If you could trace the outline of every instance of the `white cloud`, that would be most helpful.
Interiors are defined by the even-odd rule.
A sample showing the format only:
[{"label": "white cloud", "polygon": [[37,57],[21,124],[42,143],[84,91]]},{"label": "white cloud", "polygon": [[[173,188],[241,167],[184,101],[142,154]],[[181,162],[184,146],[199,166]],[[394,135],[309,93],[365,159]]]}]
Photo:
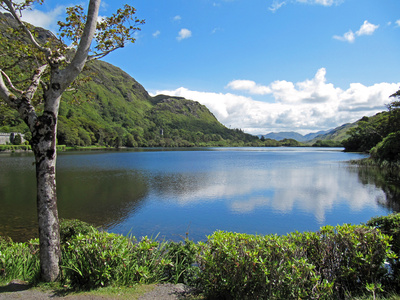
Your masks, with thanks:
[{"label": "white cloud", "polygon": [[97,21],[99,23],[103,23],[106,19],[108,17],[104,16],[98,16]]},{"label": "white cloud", "polygon": [[[344,1],[342,0],[308,0],[307,3],[313,4],[317,4],[325,6],[329,6],[341,4]],[[298,0],[299,2],[303,2],[304,1]]]},{"label": "white cloud", "polygon": [[157,31],[156,31],[151,35],[156,38],[161,34],[161,33],[158,29]]},{"label": "white cloud", "polygon": [[57,26],[57,22],[60,18],[60,17],[65,10],[65,6],[63,6],[59,5],[51,11],[47,12],[40,11],[36,9],[29,10],[25,10],[23,13],[22,20],[38,27],[42,27],[54,31],[58,28]]},{"label": "white cloud", "polygon": [[356,33],[358,36],[367,35],[372,35],[374,32],[379,26],[380,25],[376,25],[369,23],[366,19],[363,24],[360,28]]},{"label": "white cloud", "polygon": [[211,34],[215,34],[221,31],[223,31],[223,29],[219,27],[214,28],[211,32]]},{"label": "white cloud", "polygon": [[287,3],[284,1],[274,1],[269,9],[271,11],[274,13],[284,5]]},{"label": "white cloud", "polygon": [[157,94],[164,94],[183,97],[197,101],[207,106],[220,122],[229,127],[242,129],[253,134],[263,134],[273,131],[296,131],[300,133],[307,133],[313,131],[332,129],[345,123],[353,122],[364,116],[370,116],[385,109],[385,104],[390,102],[389,96],[399,89],[400,83],[380,83],[370,86],[366,86],[360,83],[352,83],[346,91],[326,81],[326,69],[320,68],[314,78],[295,83],[283,80],[275,81],[267,85],[261,85],[249,80],[236,80],[228,83],[227,87],[235,91],[244,91],[252,94],[265,95],[271,102],[257,101],[252,98],[232,93],[217,93],[193,91],[183,87],[173,90],[157,91]]},{"label": "white cloud", "polygon": [[177,40],[180,41],[184,39],[190,38],[192,36],[192,32],[189,30],[185,28],[184,28],[180,30],[178,35]]},{"label": "white cloud", "polygon": [[338,35],[333,36],[333,38],[341,41],[344,41],[352,43],[355,41],[356,36],[371,35],[375,32],[375,30],[379,28],[379,25],[377,25],[370,23],[366,20],[365,20],[358,31],[354,34],[352,30],[347,31],[343,36],[336,36]]},{"label": "white cloud", "polygon": [[328,6],[337,5],[341,4],[344,0],[284,0],[286,1],[278,0],[274,0],[272,4],[269,8],[270,11],[274,12],[274,13],[284,5],[288,3],[299,3],[313,5],[317,5]]},{"label": "white cloud", "polygon": [[395,22],[398,27],[400,26],[400,19],[398,20],[395,21]]},{"label": "white cloud", "polygon": [[342,41],[346,41],[352,43],[353,43],[355,39],[355,35],[354,34],[351,30],[347,32],[342,36],[338,36],[336,35],[332,38]]},{"label": "white cloud", "polygon": [[180,15],[176,15],[173,19],[173,21],[180,21],[182,19]]},{"label": "white cloud", "polygon": [[254,81],[246,80],[234,80],[227,85],[228,88],[235,90],[243,90],[253,94],[263,95],[271,93],[271,91],[269,87],[257,85]]}]

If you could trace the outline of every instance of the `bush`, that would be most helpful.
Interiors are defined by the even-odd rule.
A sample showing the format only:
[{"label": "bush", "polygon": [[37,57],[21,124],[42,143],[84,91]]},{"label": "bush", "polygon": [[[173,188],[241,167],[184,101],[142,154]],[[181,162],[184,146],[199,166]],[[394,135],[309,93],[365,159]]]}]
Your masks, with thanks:
[{"label": "bush", "polygon": [[397,257],[391,256],[390,258],[391,272],[392,270],[391,279],[391,283],[395,285],[393,288],[400,289],[400,263],[399,259],[400,255],[400,213],[385,216],[375,217],[369,220],[366,224],[373,227],[379,229],[382,233],[386,234],[392,238],[391,245],[392,250]]},{"label": "bush", "polygon": [[365,226],[345,225],[335,227],[329,226],[323,227],[320,231],[315,234],[311,234],[305,233],[301,246],[307,248],[308,259],[315,267],[321,278],[333,283],[333,290],[334,294],[343,297],[348,293],[352,295],[363,294],[368,284],[383,283],[387,271],[384,264],[390,252],[390,237],[381,233],[379,230]]},{"label": "bush", "polygon": [[186,238],[184,242],[170,242],[166,243],[166,248],[167,254],[170,260],[171,260],[171,264],[167,266],[166,271],[166,280],[170,282],[176,283],[194,284],[197,279],[197,274],[198,268],[195,264],[198,251],[198,248],[194,242]]},{"label": "bush", "polygon": [[327,297],[332,293],[332,284],[322,279],[317,273],[314,266],[305,258],[306,250],[298,246],[295,241],[299,235],[281,237],[276,235],[260,236],[217,231],[209,237],[206,243],[200,243],[201,250],[199,262],[200,270],[200,283],[207,296],[212,298],[253,299],[289,299]]},{"label": "bush", "polygon": [[187,240],[184,242],[159,242],[144,236],[139,243],[133,237],[129,255],[125,257],[124,265],[120,269],[116,280],[119,284],[126,285],[130,285],[133,283],[153,283],[162,282],[183,283],[190,283],[195,273],[195,267],[191,265],[195,262],[195,258],[197,251],[196,245],[191,241]]},{"label": "bush", "polygon": [[60,237],[61,243],[65,243],[70,240],[74,237],[78,235],[78,234],[85,235],[95,231],[96,230],[94,227],[87,223],[76,219],[70,220],[65,219],[61,219],[60,222]]},{"label": "bush", "polygon": [[29,145],[0,145],[0,151],[14,151],[18,150],[27,151],[31,150],[31,146]]},{"label": "bush", "polygon": [[380,142],[371,150],[371,156],[375,159],[379,161],[381,161],[385,160],[390,162],[399,161],[400,159],[400,131],[396,131],[398,132],[391,133],[387,136]]},{"label": "bush", "polygon": [[[188,282],[193,272],[191,265],[194,261],[196,250],[195,244],[188,241],[184,243],[165,242],[161,243],[144,236],[138,243],[134,237],[130,238],[115,234],[97,231],[92,228],[84,236],[82,233],[72,234],[70,239],[64,239],[63,249],[63,281],[76,287],[87,289],[114,284],[128,286],[136,283],[179,282]],[[78,225],[84,231],[89,228]]]},{"label": "bush", "polygon": [[129,253],[130,247],[130,240],[122,236],[104,232],[94,231],[86,235],[78,234],[64,244],[62,251],[62,267],[64,271],[64,280],[73,285],[82,288],[91,288],[109,285],[116,276],[116,270],[120,268]]},{"label": "bush", "polygon": [[209,297],[241,299],[266,298],[270,299],[321,298],[329,298],[333,295],[343,297],[348,293],[353,294],[362,294],[366,291],[366,287],[376,283],[380,284],[386,273],[384,266],[385,259],[390,252],[389,237],[382,234],[377,230],[364,226],[343,225],[335,227],[328,226],[321,228],[321,232],[313,233],[293,233],[286,236],[269,235],[265,236],[258,236],[218,231],[208,238],[207,243],[200,243],[201,252],[199,257],[200,277],[200,284]]},{"label": "bush", "polygon": [[39,250],[39,243],[37,239],[32,240],[26,243],[15,243],[10,240],[12,239],[7,239],[0,237],[0,282],[7,282],[14,279],[18,279],[30,282],[34,282],[39,278],[40,272],[40,265],[38,252]]},{"label": "bush", "polygon": [[15,135],[14,140],[12,142],[13,145],[21,145],[22,143],[22,138],[20,134],[16,134],[18,135]]}]

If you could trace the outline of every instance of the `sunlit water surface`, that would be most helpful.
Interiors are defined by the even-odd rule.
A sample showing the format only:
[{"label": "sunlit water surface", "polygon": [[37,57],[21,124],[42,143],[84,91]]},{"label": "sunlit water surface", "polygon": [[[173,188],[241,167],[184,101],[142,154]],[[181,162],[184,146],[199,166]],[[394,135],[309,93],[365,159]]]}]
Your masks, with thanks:
[{"label": "sunlit water surface", "polygon": [[[393,211],[393,199],[389,202],[384,188],[362,178],[357,167],[349,166],[346,161],[366,157],[360,154],[344,153],[338,149],[312,148],[208,148],[204,149],[179,149],[173,150],[153,149],[132,151],[70,152],[58,154],[57,175],[59,213],[61,218],[77,218],[117,233],[132,234],[138,237],[143,235],[178,240],[186,236],[196,241],[203,240],[215,230],[220,230],[264,234],[284,234],[294,231],[314,231],[327,224],[332,225],[347,223],[359,224],[377,215],[385,215]],[[35,188],[35,174],[32,154],[5,154],[0,156],[0,235],[9,235],[17,240],[23,240],[37,235]]]}]

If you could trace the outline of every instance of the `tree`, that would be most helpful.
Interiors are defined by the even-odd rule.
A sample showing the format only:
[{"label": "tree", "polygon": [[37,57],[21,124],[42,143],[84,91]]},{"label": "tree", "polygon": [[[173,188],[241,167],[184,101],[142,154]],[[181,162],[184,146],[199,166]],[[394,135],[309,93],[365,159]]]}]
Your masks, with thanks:
[{"label": "tree", "polygon": [[[0,57],[0,101],[17,111],[20,117],[28,126],[32,136],[30,141],[35,157],[37,188],[37,207],[39,230],[41,271],[42,279],[46,281],[56,281],[59,274],[59,266],[61,257],[56,189],[56,137],[58,114],[62,94],[77,82],[77,78],[88,61],[101,58],[115,50],[123,47],[126,43],[135,41],[133,34],[144,21],[133,17],[135,9],[127,4],[110,17],[105,18],[98,23],[98,13],[100,5],[100,0],[90,0],[86,16],[81,6],[68,8],[66,22],[58,22],[61,31],[58,38],[48,32],[44,39],[39,29],[23,22],[20,17],[25,9],[30,9],[34,3],[42,4],[44,0],[26,0],[22,1],[0,0],[0,7],[10,13],[9,22],[19,26],[11,26],[0,36],[0,46],[2,50]],[[134,24],[126,25],[131,20]],[[71,46],[66,46],[66,39]]]},{"label": "tree", "polygon": [[22,141],[22,138],[20,134],[16,134],[14,137],[13,141],[12,142],[13,145],[21,145]]},{"label": "tree", "polygon": [[371,157],[377,160],[382,162],[383,161],[395,162],[400,160],[400,131],[396,131],[398,132],[393,132],[391,133],[387,136],[373,148],[371,150]]},{"label": "tree", "polygon": [[388,116],[386,112],[382,112],[370,118],[364,117],[358,121],[357,126],[353,128],[349,129],[348,134],[351,136],[343,142],[343,146],[345,147],[345,151],[353,152],[357,151],[364,152],[369,152],[371,148],[377,144],[387,135],[388,121]]}]

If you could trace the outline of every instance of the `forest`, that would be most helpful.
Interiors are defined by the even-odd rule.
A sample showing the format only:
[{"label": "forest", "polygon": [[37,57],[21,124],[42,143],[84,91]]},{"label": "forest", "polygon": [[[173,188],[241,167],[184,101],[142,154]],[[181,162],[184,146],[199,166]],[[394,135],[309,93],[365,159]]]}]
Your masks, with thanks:
[{"label": "forest", "polygon": [[371,117],[364,117],[358,121],[357,126],[349,130],[348,133],[351,136],[343,142],[346,151],[361,152],[366,152],[370,153],[372,159],[380,163],[385,162],[394,163],[399,161],[400,157],[400,100],[399,102],[400,90],[391,96],[394,100],[391,103],[387,104],[387,110],[379,113]]}]

